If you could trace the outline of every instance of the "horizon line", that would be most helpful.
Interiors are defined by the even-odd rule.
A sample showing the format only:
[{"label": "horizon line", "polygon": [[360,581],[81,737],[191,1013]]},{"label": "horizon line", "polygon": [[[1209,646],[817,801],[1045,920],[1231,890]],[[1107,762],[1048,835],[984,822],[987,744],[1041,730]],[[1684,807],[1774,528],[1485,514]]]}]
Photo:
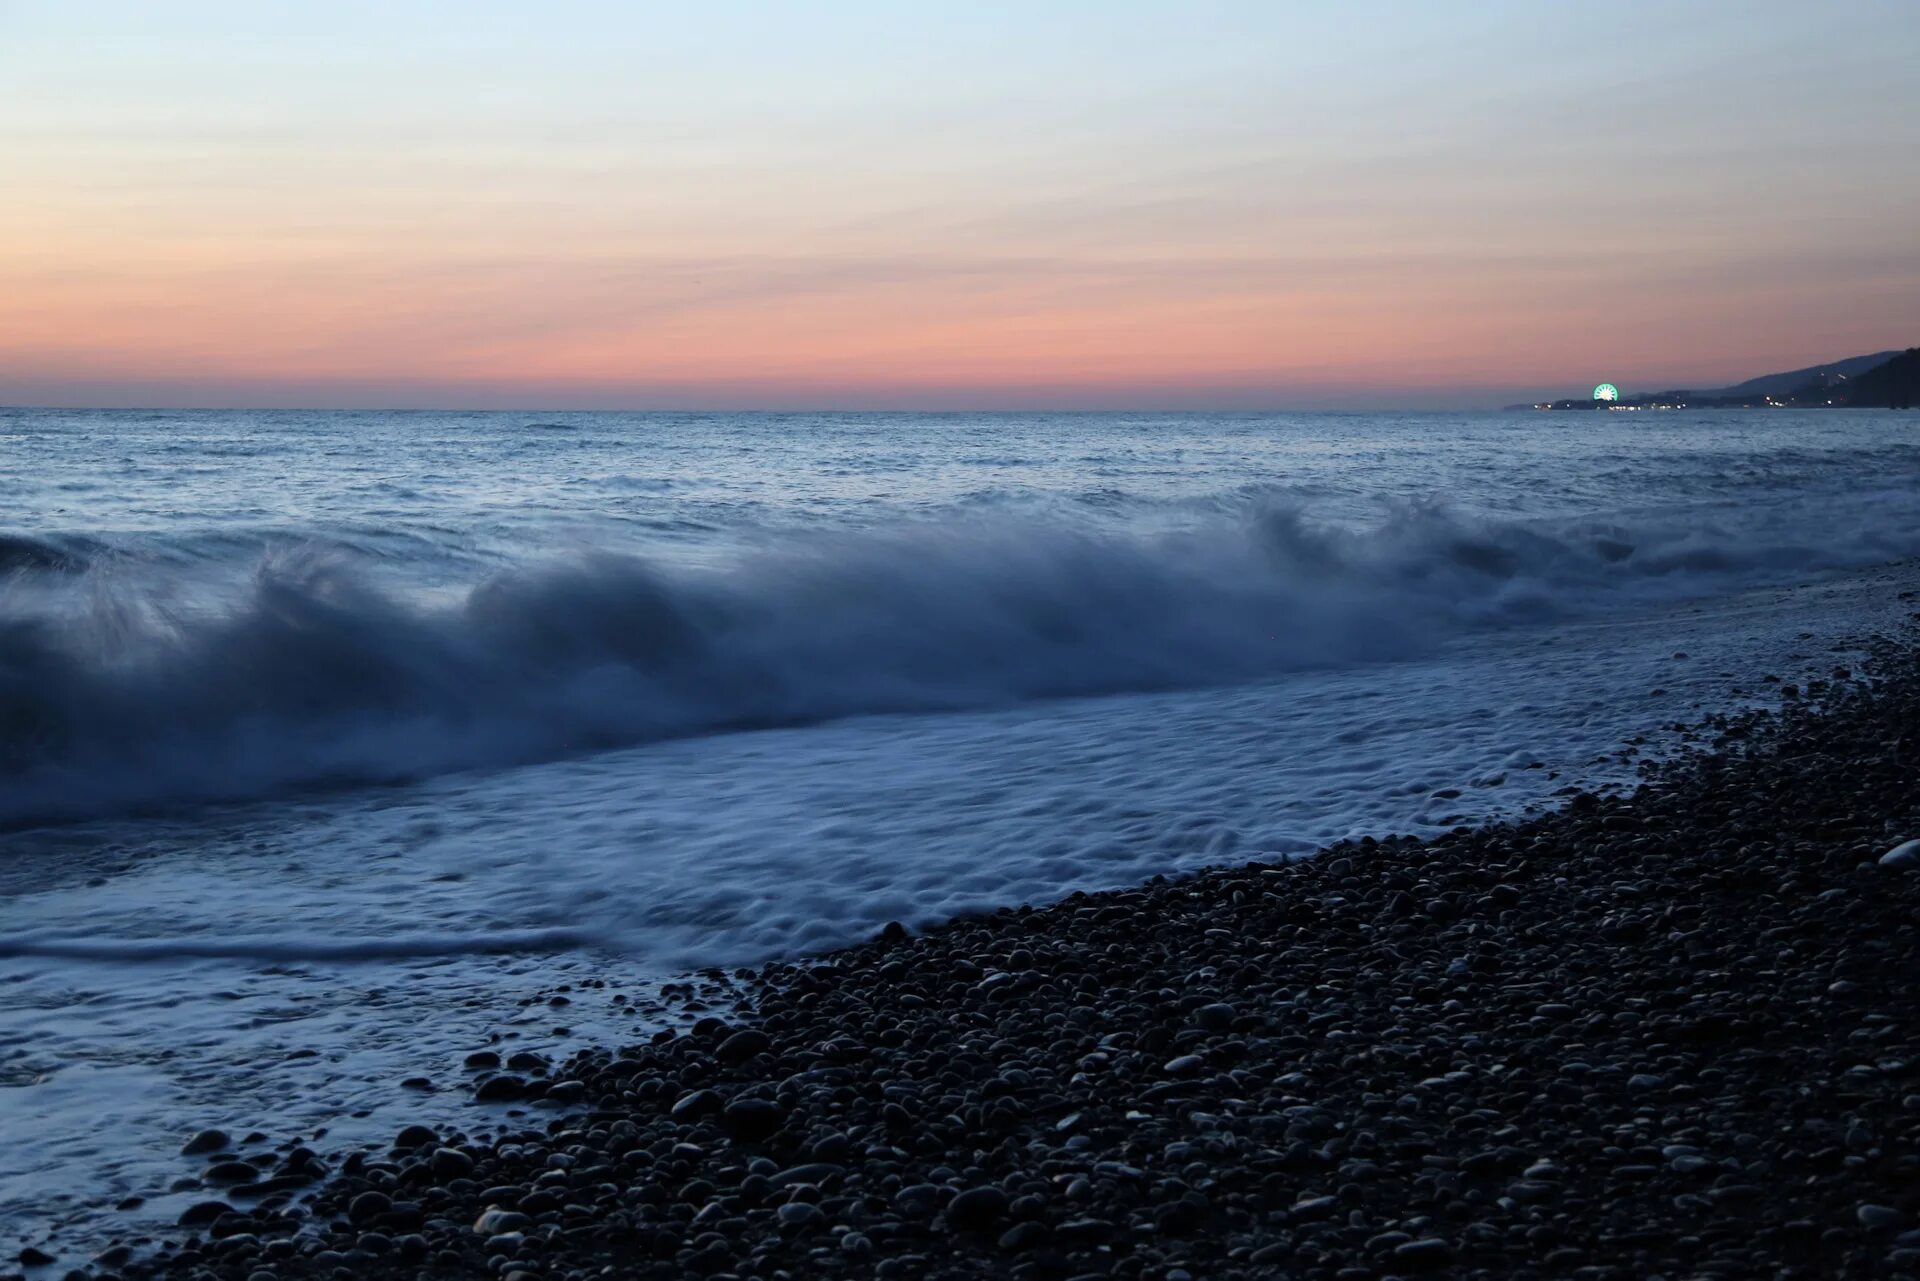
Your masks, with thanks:
[{"label": "horizon line", "polygon": [[1212,407],[1184,405],[1046,407],[1042,406],[918,407],[910,405],[841,407],[831,406],[594,407],[441,405],[437,406],[367,406],[212,404],[166,405],[0,404],[0,413],[33,412],[111,413],[313,413],[402,414],[468,413],[479,414],[592,414],[809,415],[826,414],[960,416],[968,415],[1193,414],[1255,416],[1285,414],[1470,413],[1504,411],[1511,406],[1532,405],[1542,401],[1515,401],[1505,405],[1445,407],[1411,404],[1309,408],[1291,407]]},{"label": "horizon line", "polygon": [[[451,400],[430,404],[219,403],[133,404],[0,402],[0,412],[52,412],[508,413],[745,414],[1149,414],[1432,413],[1497,412],[1582,397],[1595,382],[1567,380],[1564,394],[1516,386],[1464,385],[1454,389],[1429,387],[1421,390],[1437,399],[1460,399],[1454,404],[1436,404],[1429,400],[1387,400],[1301,407],[1270,402],[1232,405],[1199,405],[1178,401],[1130,404],[1043,405],[1008,403],[975,406],[913,404],[825,404],[599,405],[567,407],[550,403],[473,404]],[[1722,382],[1723,375],[1689,382],[1658,378],[1639,389],[1614,377],[1597,380],[1619,384],[1622,397],[1653,395],[1671,391],[1716,391],[1758,378],[1817,370],[1826,366],[1873,356],[1896,356],[1909,348],[1899,345]],[[148,379],[144,390],[174,390],[156,385]],[[438,390],[459,394],[456,387],[443,383]],[[1231,384],[1210,389],[1232,395]],[[952,387],[939,389],[963,395],[965,388]],[[255,383],[256,392],[271,386],[265,381]],[[1464,403],[1469,398],[1483,395],[1485,401]],[[193,380],[181,380],[182,391]],[[307,391],[324,390],[308,384]]]}]

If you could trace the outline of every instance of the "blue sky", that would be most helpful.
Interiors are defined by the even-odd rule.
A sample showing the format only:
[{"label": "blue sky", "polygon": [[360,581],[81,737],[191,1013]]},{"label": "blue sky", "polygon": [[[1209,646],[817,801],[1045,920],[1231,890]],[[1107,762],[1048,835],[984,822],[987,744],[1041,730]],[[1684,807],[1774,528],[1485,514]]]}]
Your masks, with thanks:
[{"label": "blue sky", "polygon": [[1644,4],[392,4],[0,3],[0,171],[10,175],[0,232],[0,401],[43,403],[783,406],[1475,404],[1613,380],[1627,387],[1703,383],[1920,340],[1919,4]]}]

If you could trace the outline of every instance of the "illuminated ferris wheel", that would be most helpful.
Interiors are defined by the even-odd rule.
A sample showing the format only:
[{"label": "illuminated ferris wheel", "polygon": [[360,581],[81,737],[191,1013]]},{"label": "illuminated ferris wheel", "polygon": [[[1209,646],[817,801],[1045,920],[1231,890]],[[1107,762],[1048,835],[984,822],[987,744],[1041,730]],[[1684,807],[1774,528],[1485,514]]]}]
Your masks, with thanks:
[{"label": "illuminated ferris wheel", "polygon": [[1598,402],[1616,402],[1619,397],[1619,391],[1613,383],[1602,383],[1594,388],[1592,395],[1594,400]]}]

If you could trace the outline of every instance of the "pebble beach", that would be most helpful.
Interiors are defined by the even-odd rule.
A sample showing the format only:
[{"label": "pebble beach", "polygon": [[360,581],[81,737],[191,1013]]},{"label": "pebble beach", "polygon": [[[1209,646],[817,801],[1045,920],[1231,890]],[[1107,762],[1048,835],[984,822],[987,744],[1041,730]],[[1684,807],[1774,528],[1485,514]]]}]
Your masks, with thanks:
[{"label": "pebble beach", "polygon": [[1920,1084],[1909,986],[1920,940],[1920,656],[1883,636],[1869,665],[1782,690],[1779,710],[1711,718],[1700,745],[1619,797],[1580,793],[1554,814],[1433,837],[1345,843],[1304,861],[1240,866],[958,920],[915,936],[896,926],[866,944],[805,961],[693,976],[681,992],[710,1011],[634,1045],[596,1047],[559,1060],[476,1051],[468,1064],[472,1127],[405,1127],[389,1146],[337,1155],[274,1136],[187,1135],[180,1168],[207,1188],[167,1238],[122,1242],[88,1261],[29,1251],[33,1274],[145,1277],[794,1277],[1238,1278],[1920,1276]]}]

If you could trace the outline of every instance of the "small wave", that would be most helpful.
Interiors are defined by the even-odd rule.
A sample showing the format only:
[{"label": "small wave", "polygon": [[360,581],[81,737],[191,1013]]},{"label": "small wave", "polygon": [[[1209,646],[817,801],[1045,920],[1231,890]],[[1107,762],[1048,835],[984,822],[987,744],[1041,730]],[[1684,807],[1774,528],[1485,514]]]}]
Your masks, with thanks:
[{"label": "small wave", "polygon": [[84,570],[89,562],[86,554],[73,548],[21,535],[0,533],[0,574],[12,571],[44,571],[74,573]]},{"label": "small wave", "polygon": [[1914,524],[1875,518],[1814,544],[1706,523],[1629,526],[1472,521],[1417,503],[1362,531],[1318,525],[1296,507],[1272,502],[1178,532],[1096,532],[997,513],[975,519],[813,533],[715,565],[604,555],[514,569],[451,599],[398,597],[338,558],[309,548],[271,554],[237,598],[218,608],[183,605],[177,583],[139,594],[125,577],[103,577],[59,611],[23,596],[0,607],[0,823],[17,824],[208,800],[246,798],[293,786],[403,780],[460,768],[517,763],[654,739],[872,713],[952,710],[1055,697],[1213,685],[1419,654],[1471,631],[1716,591],[1774,576],[1888,560],[1915,551],[1884,532]]},{"label": "small wave", "polygon": [[540,931],[508,931],[470,935],[429,935],[350,939],[277,936],[220,938],[191,936],[149,939],[122,939],[55,937],[0,939],[0,959],[41,958],[129,963],[191,959],[228,959],[330,962],[376,961],[450,956],[572,951],[592,943],[590,937],[578,931],[548,930]]}]

